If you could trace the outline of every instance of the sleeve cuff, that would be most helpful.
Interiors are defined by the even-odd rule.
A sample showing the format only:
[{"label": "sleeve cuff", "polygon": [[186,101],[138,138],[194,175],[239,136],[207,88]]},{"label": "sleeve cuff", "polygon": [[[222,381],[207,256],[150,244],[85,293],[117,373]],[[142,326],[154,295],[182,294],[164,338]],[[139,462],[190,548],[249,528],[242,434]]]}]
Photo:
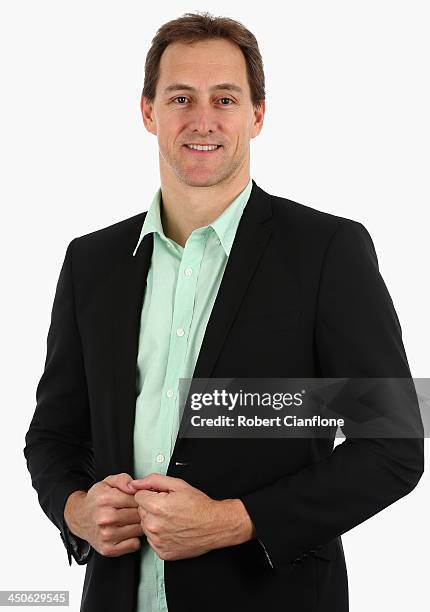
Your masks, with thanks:
[{"label": "sleeve cuff", "polygon": [[55,499],[57,504],[57,510],[55,511],[56,523],[60,531],[60,535],[67,552],[69,565],[72,565],[72,556],[78,565],[82,565],[86,563],[93,549],[88,542],[71,533],[66,523],[64,516],[64,508],[70,494],[78,490],[87,491],[93,484],[91,481],[82,479],[71,482],[57,484]]},{"label": "sleeve cuff", "polygon": [[70,566],[72,563],[72,556],[78,565],[82,565],[86,564],[93,549],[88,542],[73,534],[69,529],[66,523],[64,525],[64,533],[60,532],[61,537],[66,548],[68,556],[69,564]]}]

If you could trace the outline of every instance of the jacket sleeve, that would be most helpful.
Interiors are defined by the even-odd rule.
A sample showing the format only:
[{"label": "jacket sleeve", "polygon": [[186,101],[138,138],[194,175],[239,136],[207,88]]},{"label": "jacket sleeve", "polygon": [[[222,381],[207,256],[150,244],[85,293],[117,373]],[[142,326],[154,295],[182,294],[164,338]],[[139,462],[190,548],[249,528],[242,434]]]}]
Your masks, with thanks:
[{"label": "jacket sleeve", "polygon": [[[344,429],[345,441],[335,447],[331,454],[299,471],[240,497],[254,524],[257,534],[272,568],[291,567],[305,557],[330,544],[334,539],[366,520],[408,493],[415,487],[423,472],[424,450],[422,421],[417,406],[408,417],[418,435],[406,438],[353,438]],[[402,340],[401,328],[390,295],[380,274],[374,245],[366,227],[355,221],[343,220],[332,236],[325,252],[320,279],[315,327],[315,344],[321,377],[382,378],[411,378],[410,372]]]},{"label": "jacket sleeve", "polygon": [[31,477],[32,485],[37,492],[40,505],[45,513],[59,530],[61,538],[66,548],[70,566],[72,555],[79,564],[84,564],[93,550],[88,543],[71,534],[64,519],[64,507],[69,495],[76,490],[87,491],[94,483],[94,472],[89,404],[82,349],[75,312],[72,266],[72,254],[76,238],[68,245],[56,288],[47,340],[47,350],[44,370],[36,390],[36,408],[25,438],[24,454]]}]

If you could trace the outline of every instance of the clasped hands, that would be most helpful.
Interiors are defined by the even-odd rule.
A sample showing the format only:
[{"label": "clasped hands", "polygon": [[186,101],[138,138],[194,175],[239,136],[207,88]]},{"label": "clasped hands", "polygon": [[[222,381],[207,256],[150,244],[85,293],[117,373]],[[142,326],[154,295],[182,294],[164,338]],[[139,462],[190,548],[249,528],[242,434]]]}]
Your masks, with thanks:
[{"label": "clasped hands", "polygon": [[199,556],[213,549],[239,544],[255,537],[255,528],[241,500],[237,499],[214,500],[200,490],[192,486],[182,479],[153,473],[142,479],[133,480],[127,473],[105,477],[103,482],[133,496],[136,503],[142,530],[149,544],[162,560],[174,560]]}]

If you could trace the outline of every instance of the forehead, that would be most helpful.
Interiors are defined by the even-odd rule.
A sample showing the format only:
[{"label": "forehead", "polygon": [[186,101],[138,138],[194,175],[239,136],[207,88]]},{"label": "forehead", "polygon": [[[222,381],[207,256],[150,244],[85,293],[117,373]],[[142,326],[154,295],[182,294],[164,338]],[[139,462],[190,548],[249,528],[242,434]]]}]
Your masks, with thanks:
[{"label": "forehead", "polygon": [[165,50],[160,61],[159,83],[163,86],[168,85],[170,81],[189,81],[193,78],[204,76],[205,80],[220,79],[224,81],[232,81],[245,87],[247,77],[246,70],[246,62],[243,54],[239,46],[225,39],[216,39],[214,40],[200,41],[192,44],[183,42],[171,43]]}]

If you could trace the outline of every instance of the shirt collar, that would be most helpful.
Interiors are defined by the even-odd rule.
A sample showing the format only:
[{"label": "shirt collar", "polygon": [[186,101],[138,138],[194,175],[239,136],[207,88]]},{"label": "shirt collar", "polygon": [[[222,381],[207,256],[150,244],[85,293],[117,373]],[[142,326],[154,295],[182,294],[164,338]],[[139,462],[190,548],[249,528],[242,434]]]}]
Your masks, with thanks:
[{"label": "shirt collar", "polygon": [[[230,252],[241,216],[249,198],[252,188],[252,178],[250,178],[246,186],[242,191],[218,217],[206,227],[211,227],[216,233],[228,257]],[[160,205],[161,188],[158,188],[153,198],[143,223],[138,241],[132,255],[135,255],[144,236],[155,231],[164,240],[169,240],[165,235],[161,222]]]}]

